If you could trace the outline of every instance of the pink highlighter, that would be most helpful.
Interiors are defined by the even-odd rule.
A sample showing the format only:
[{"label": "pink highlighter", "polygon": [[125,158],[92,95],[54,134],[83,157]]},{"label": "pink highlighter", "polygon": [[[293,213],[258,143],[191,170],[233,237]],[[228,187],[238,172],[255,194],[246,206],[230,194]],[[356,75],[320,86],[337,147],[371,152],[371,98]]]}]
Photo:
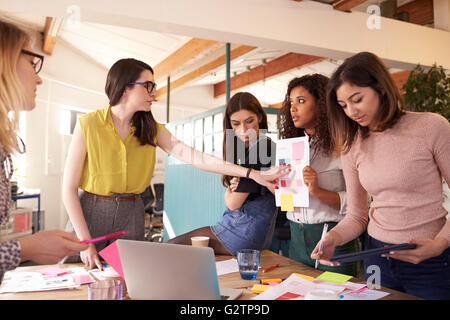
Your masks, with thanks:
[{"label": "pink highlighter", "polygon": [[130,233],[127,231],[121,231],[123,232],[118,232],[110,234],[100,237],[89,240],[85,240],[79,242],[82,244],[86,244],[93,243],[110,239],[119,237],[121,236]]}]

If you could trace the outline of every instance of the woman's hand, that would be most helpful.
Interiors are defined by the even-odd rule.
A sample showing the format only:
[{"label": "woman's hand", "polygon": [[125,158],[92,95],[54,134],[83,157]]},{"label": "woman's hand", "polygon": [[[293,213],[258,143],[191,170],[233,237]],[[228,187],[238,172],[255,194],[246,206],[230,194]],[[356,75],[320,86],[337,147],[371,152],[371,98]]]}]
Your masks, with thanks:
[{"label": "woman's hand", "polygon": [[77,255],[82,250],[86,250],[88,246],[85,244],[80,244],[80,241],[74,233],[58,230],[44,230],[36,233],[32,235],[21,238],[19,241],[21,248],[21,261],[31,260],[40,264],[54,264],[60,261],[67,256]]},{"label": "woman's hand", "polygon": [[269,190],[273,190],[277,184],[278,179],[288,174],[291,170],[289,165],[283,165],[278,167],[273,166],[268,170],[265,171],[251,170],[249,177],[261,185],[266,186]]},{"label": "woman's hand", "polygon": [[392,258],[415,264],[419,263],[430,258],[441,255],[444,250],[449,246],[448,242],[445,238],[431,239],[418,238],[412,239],[409,243],[416,244],[416,248],[409,250],[400,250],[391,252],[388,254],[383,254],[382,257]]},{"label": "woman's hand", "polygon": [[97,267],[101,270],[103,270],[101,263],[97,254],[97,251],[94,245],[95,244],[90,243],[88,249],[81,252],[80,255],[82,261],[88,269],[93,269]]},{"label": "woman's hand", "polygon": [[238,177],[234,177],[230,180],[230,184],[229,188],[231,192],[234,192],[236,189],[239,183],[239,179]]},{"label": "woman's hand", "polygon": [[[334,254],[335,249],[340,242],[340,236],[332,230],[327,233],[323,239],[319,241],[314,249],[311,254],[311,259],[318,259],[321,264],[331,266],[337,266],[341,264],[337,262],[332,262],[327,259],[331,258]],[[319,247],[322,243],[322,248]]]},{"label": "woman's hand", "polygon": [[305,166],[302,171],[303,175],[303,179],[306,187],[307,187],[310,194],[313,195],[317,194],[319,190],[318,180],[318,176],[316,171],[309,166]]}]

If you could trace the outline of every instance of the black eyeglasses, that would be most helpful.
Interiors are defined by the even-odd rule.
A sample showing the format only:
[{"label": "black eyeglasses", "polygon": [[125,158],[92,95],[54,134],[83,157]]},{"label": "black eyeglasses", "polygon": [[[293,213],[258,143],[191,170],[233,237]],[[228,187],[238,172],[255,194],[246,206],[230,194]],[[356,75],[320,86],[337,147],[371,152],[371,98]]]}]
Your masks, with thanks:
[{"label": "black eyeglasses", "polygon": [[151,94],[153,90],[156,90],[157,84],[151,81],[146,81],[144,82],[132,82],[128,84],[132,85],[137,84],[141,84],[145,86],[149,94]]},{"label": "black eyeglasses", "polygon": [[21,52],[23,53],[34,57],[33,61],[31,63],[36,73],[39,73],[42,68],[44,59],[44,56],[37,54],[27,50],[22,49]]}]

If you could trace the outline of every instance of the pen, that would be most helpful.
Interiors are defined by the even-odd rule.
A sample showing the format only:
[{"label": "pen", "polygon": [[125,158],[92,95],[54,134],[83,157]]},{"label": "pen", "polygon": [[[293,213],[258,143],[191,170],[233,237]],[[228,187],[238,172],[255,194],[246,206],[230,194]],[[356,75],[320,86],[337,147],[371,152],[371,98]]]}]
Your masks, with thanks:
[{"label": "pen", "polygon": [[[327,232],[328,226],[327,222],[326,224],[325,222],[321,238],[321,241],[319,247],[319,253],[323,252],[322,251],[322,242]],[[315,264],[315,269],[317,269],[319,261],[320,260],[316,259]]]},{"label": "pen", "polygon": [[277,266],[278,268],[279,264],[275,264],[275,265],[269,267],[263,270],[262,269],[262,273],[264,273],[276,268]]},{"label": "pen", "polygon": [[[241,166],[242,166],[241,160],[239,158],[238,160],[238,165]],[[239,182],[240,181],[240,177],[238,177]]]},{"label": "pen", "polygon": [[80,243],[85,244],[93,243],[97,242],[114,238],[119,237],[121,236],[130,233],[127,231],[121,231],[123,232],[118,232],[107,235],[93,239],[80,241]]}]

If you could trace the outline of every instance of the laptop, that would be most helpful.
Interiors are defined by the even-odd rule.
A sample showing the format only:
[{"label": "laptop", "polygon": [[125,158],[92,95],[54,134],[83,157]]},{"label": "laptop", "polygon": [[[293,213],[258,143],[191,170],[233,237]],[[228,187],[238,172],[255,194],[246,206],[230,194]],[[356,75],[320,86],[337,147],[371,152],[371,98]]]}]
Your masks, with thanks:
[{"label": "laptop", "polygon": [[161,300],[233,300],[239,297],[244,290],[240,289],[226,288],[219,289],[215,258],[213,249],[208,247],[200,247],[162,243],[117,239],[117,245],[127,288],[128,294],[132,299]]}]

